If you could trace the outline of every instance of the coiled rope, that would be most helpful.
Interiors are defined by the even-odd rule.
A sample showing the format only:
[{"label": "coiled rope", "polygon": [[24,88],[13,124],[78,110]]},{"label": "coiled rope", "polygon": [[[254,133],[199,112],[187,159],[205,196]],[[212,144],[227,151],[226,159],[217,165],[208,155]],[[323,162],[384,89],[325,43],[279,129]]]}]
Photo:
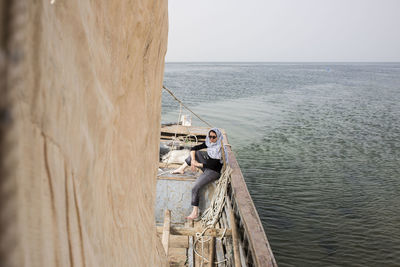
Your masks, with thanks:
[{"label": "coiled rope", "polygon": [[[232,170],[229,165],[226,165],[217,183],[217,186],[212,198],[210,205],[204,212],[201,218],[202,227],[204,228],[202,232],[196,234],[196,238],[193,247],[194,252],[200,257],[202,258],[201,266],[203,265],[203,261],[207,263],[211,261],[205,257],[203,253],[203,245],[211,240],[211,237],[206,238],[204,235],[207,230],[215,227],[216,223],[219,221],[224,206],[226,202],[226,198],[227,194],[228,186],[231,180],[231,176]],[[196,242],[200,242],[202,246],[202,251],[201,255],[196,249]],[[225,227],[222,235],[217,239],[222,240],[225,236],[227,228]],[[214,262],[215,264],[219,264],[228,260],[226,259],[218,262]]]}]

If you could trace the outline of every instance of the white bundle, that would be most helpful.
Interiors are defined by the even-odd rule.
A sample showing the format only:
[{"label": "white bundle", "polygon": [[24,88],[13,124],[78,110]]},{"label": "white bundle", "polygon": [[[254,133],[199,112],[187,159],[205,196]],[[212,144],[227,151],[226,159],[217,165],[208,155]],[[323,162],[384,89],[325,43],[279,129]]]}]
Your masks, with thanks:
[{"label": "white bundle", "polygon": [[180,164],[184,163],[185,159],[190,156],[190,150],[185,149],[183,150],[172,150],[162,157],[162,162],[170,164],[176,163],[174,164]]}]

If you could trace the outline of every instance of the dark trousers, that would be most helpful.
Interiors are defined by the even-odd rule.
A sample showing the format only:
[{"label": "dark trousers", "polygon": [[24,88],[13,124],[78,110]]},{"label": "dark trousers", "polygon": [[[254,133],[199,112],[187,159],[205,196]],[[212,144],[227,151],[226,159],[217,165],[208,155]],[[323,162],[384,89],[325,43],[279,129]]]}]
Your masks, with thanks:
[{"label": "dark trousers", "polygon": [[[192,196],[191,205],[194,206],[199,206],[199,194],[201,189],[208,184],[219,179],[220,175],[220,173],[210,169],[206,168],[202,168],[203,173],[200,176],[196,181],[194,186],[192,189]],[[205,163],[208,158],[208,156],[207,152],[203,151],[196,151],[195,158],[199,163]],[[185,161],[190,167],[191,163],[191,158],[190,155]]]}]

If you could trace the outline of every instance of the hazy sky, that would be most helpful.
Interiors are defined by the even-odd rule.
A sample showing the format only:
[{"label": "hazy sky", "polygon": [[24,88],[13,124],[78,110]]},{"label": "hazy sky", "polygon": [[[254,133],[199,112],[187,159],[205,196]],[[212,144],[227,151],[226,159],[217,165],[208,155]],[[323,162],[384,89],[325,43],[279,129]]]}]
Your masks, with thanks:
[{"label": "hazy sky", "polygon": [[400,61],[400,0],[240,0],[169,0],[169,38],[166,62],[177,61],[335,61]]}]

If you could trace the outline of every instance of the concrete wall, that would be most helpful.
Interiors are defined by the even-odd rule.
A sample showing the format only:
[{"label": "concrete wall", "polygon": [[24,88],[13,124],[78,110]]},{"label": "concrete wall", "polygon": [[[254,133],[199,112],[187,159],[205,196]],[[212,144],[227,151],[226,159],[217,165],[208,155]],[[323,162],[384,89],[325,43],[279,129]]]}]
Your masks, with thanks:
[{"label": "concrete wall", "polygon": [[154,209],[160,123],[161,93],[168,26],[166,0],[112,0],[56,0],[52,5],[50,0],[33,1],[15,0],[5,1],[0,5],[2,54],[5,58],[1,73],[6,80],[0,87],[4,99],[0,107],[5,115],[0,118],[1,172],[2,178],[0,193],[3,203],[0,207],[2,234],[0,238],[0,259],[4,266],[160,266],[166,264],[165,256],[155,232]]}]

